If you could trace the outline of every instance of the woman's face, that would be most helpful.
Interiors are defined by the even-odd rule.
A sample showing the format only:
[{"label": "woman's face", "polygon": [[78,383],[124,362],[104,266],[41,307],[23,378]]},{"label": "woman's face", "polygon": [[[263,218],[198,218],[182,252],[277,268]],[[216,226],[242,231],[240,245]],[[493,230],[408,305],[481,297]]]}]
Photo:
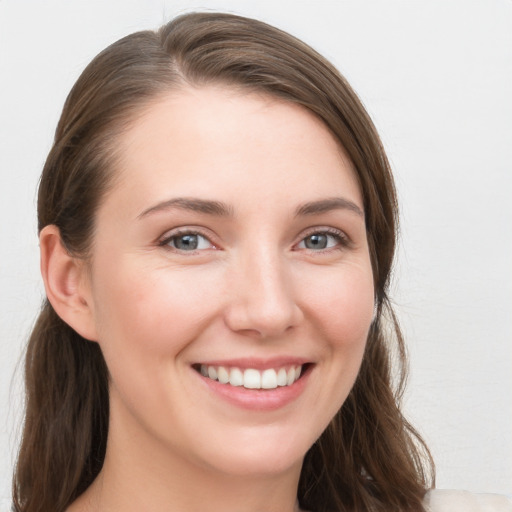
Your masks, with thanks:
[{"label": "woman's face", "polygon": [[360,189],[352,165],[324,125],[306,110],[278,99],[209,86],[172,93],[149,106],[120,140],[122,158],[116,171],[119,178],[99,208],[87,291],[96,335],[110,371],[111,403],[110,445],[139,450],[139,457],[163,456],[228,474],[273,473],[300,466],[304,454],[324,430],[349,393],[359,369],[372,316],[374,292]]}]

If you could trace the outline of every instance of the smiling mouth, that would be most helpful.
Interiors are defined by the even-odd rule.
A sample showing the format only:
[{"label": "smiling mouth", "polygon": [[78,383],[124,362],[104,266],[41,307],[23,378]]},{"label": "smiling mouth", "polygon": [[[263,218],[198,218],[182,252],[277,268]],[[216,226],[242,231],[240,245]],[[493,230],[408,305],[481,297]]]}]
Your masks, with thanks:
[{"label": "smiling mouth", "polygon": [[229,386],[238,387],[242,387],[246,389],[267,390],[275,389],[279,387],[288,387],[295,383],[304,373],[309,368],[310,364],[296,365],[290,365],[277,368],[270,368],[262,370],[251,368],[241,369],[237,367],[231,367],[201,364],[197,364],[192,367],[204,377]]}]

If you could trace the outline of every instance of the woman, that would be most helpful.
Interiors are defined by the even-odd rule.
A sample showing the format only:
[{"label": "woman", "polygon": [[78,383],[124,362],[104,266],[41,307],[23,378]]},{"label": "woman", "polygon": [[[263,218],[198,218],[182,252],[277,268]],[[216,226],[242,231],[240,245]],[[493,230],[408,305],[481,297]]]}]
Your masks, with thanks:
[{"label": "woman", "polygon": [[[42,271],[48,297],[29,343],[26,365],[27,405],[26,420],[14,483],[14,509],[21,511],[181,510],[352,511],[427,510],[426,492],[433,484],[433,466],[424,443],[399,412],[405,362],[403,342],[386,294],[394,249],[397,219],[394,187],[385,154],[370,119],[346,82],[323,58],[295,38],[257,21],[221,14],[191,14],[176,19],[157,32],[134,33],[106,49],[87,67],[69,95],[41,179],[38,207]],[[398,385],[393,389],[389,350],[392,341],[399,351]]]}]

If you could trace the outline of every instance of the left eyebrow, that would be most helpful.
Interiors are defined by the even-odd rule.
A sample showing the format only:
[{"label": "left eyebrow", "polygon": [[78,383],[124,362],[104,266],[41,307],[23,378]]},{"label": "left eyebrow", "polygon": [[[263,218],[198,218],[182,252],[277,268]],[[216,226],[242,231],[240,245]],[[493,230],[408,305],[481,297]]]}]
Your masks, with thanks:
[{"label": "left eyebrow", "polygon": [[359,216],[364,217],[364,214],[360,207],[350,200],[340,197],[334,197],[316,201],[308,202],[300,206],[296,209],[295,216],[303,216],[320,214],[339,209],[351,211]]}]

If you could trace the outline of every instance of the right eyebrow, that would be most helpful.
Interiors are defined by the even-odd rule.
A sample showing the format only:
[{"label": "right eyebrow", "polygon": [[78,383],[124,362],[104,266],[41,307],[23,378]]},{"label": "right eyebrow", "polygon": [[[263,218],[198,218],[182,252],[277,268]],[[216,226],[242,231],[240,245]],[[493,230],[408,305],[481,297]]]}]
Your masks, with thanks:
[{"label": "right eyebrow", "polygon": [[187,210],[215,216],[230,217],[233,215],[232,208],[223,202],[194,198],[181,197],[177,198],[174,198],[160,202],[143,211],[142,213],[138,215],[137,219],[141,219],[147,216],[155,213],[173,209]]}]

